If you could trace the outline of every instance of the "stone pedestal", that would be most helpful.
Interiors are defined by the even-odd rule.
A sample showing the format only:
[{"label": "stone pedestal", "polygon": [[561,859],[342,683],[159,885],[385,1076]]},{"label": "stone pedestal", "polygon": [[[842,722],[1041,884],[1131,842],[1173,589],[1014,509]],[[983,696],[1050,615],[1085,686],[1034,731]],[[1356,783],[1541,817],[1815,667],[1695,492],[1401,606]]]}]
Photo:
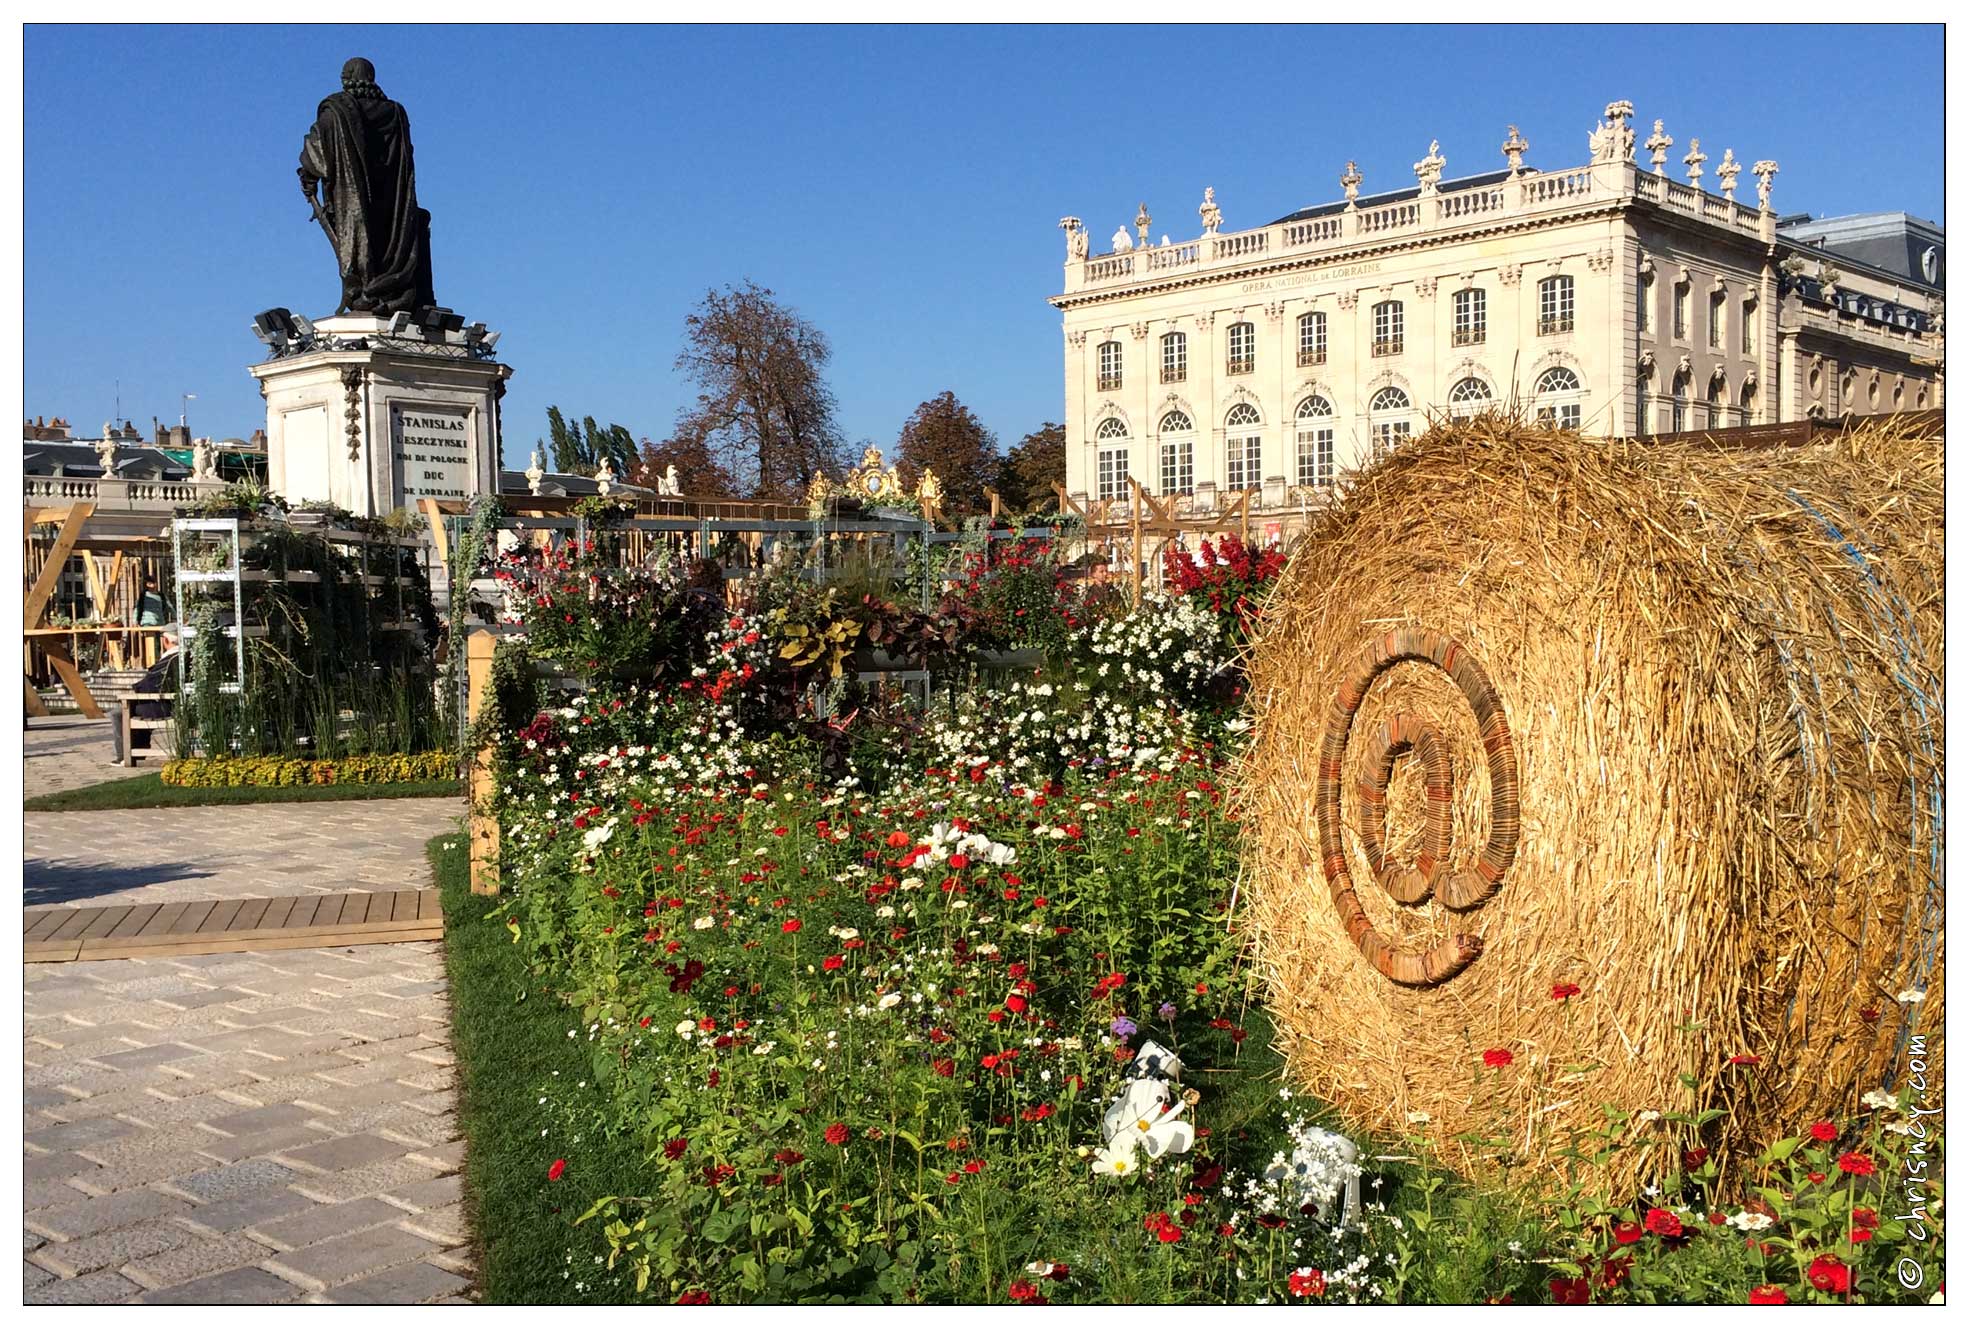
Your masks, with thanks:
[{"label": "stone pedestal", "polygon": [[291,504],[324,499],[361,516],[383,516],[398,508],[413,508],[419,498],[465,499],[497,491],[502,441],[499,404],[512,369],[492,358],[482,339],[460,330],[422,330],[365,314],[319,320],[308,334],[278,346],[275,357],[250,368],[267,403],[268,485]]}]

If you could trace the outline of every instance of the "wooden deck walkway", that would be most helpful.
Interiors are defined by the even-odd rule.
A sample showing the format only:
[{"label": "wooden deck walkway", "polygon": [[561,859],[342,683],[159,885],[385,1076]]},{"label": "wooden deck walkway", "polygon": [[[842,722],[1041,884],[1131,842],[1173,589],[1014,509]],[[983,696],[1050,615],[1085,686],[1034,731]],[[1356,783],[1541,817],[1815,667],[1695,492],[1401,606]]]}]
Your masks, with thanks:
[{"label": "wooden deck walkway", "polygon": [[26,909],[23,960],[33,962],[196,955],[283,949],[333,947],[442,938],[444,926],[437,888],[408,891],[361,892],[81,908]]}]

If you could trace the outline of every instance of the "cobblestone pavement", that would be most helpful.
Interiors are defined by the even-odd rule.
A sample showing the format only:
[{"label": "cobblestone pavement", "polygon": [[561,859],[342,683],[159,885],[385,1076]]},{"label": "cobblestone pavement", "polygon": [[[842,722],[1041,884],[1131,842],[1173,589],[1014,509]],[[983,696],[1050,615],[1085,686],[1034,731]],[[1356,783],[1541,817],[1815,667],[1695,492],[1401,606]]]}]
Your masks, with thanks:
[{"label": "cobblestone pavement", "polygon": [[337,892],[366,889],[410,890],[428,884],[424,844],[432,837],[454,828],[463,814],[462,799],[438,798],[140,809],[98,812],[32,813],[24,815],[24,903],[27,907],[171,902]]},{"label": "cobblestone pavement", "polygon": [[148,758],[136,767],[124,768],[111,763],[110,720],[90,720],[77,714],[31,718],[23,735],[23,794],[30,798],[157,770],[162,761]]},{"label": "cobblestone pavement", "polygon": [[113,960],[24,967],[25,1299],[30,1303],[420,1303],[466,1299],[472,1272],[464,1215],[441,942],[152,960]]}]

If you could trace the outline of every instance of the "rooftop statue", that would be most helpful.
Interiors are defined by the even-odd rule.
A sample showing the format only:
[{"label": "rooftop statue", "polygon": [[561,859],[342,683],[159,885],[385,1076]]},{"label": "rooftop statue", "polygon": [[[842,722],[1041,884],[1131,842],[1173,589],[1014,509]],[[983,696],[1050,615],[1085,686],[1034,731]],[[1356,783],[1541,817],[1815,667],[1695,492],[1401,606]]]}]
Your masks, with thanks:
[{"label": "rooftop statue", "polygon": [[434,305],[429,247],[429,213],[417,206],[412,149],[407,113],[400,104],[387,98],[376,84],[373,64],[360,57],[349,60],[342,69],[342,90],[320,101],[316,121],[305,137],[298,170],[302,191],[334,249],[341,277],[341,302],[335,314],[354,312],[378,314],[415,313]]}]

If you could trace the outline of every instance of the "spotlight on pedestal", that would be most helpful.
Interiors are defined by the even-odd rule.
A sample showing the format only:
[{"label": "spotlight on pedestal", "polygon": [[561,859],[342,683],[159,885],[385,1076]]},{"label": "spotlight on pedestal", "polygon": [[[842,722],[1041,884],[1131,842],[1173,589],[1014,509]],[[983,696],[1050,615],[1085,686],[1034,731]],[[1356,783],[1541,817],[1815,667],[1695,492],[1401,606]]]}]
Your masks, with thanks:
[{"label": "spotlight on pedestal", "polygon": [[400,338],[406,336],[412,325],[412,315],[406,311],[401,311],[393,314],[386,331],[386,335],[393,338]]},{"label": "spotlight on pedestal", "polygon": [[273,308],[256,315],[252,325],[255,336],[270,348],[276,356],[283,354],[290,342],[298,340],[301,334],[290,311],[285,308]]},{"label": "spotlight on pedestal", "polygon": [[488,353],[492,352],[501,336],[501,332],[494,330],[486,333],[481,341],[482,348]]}]

